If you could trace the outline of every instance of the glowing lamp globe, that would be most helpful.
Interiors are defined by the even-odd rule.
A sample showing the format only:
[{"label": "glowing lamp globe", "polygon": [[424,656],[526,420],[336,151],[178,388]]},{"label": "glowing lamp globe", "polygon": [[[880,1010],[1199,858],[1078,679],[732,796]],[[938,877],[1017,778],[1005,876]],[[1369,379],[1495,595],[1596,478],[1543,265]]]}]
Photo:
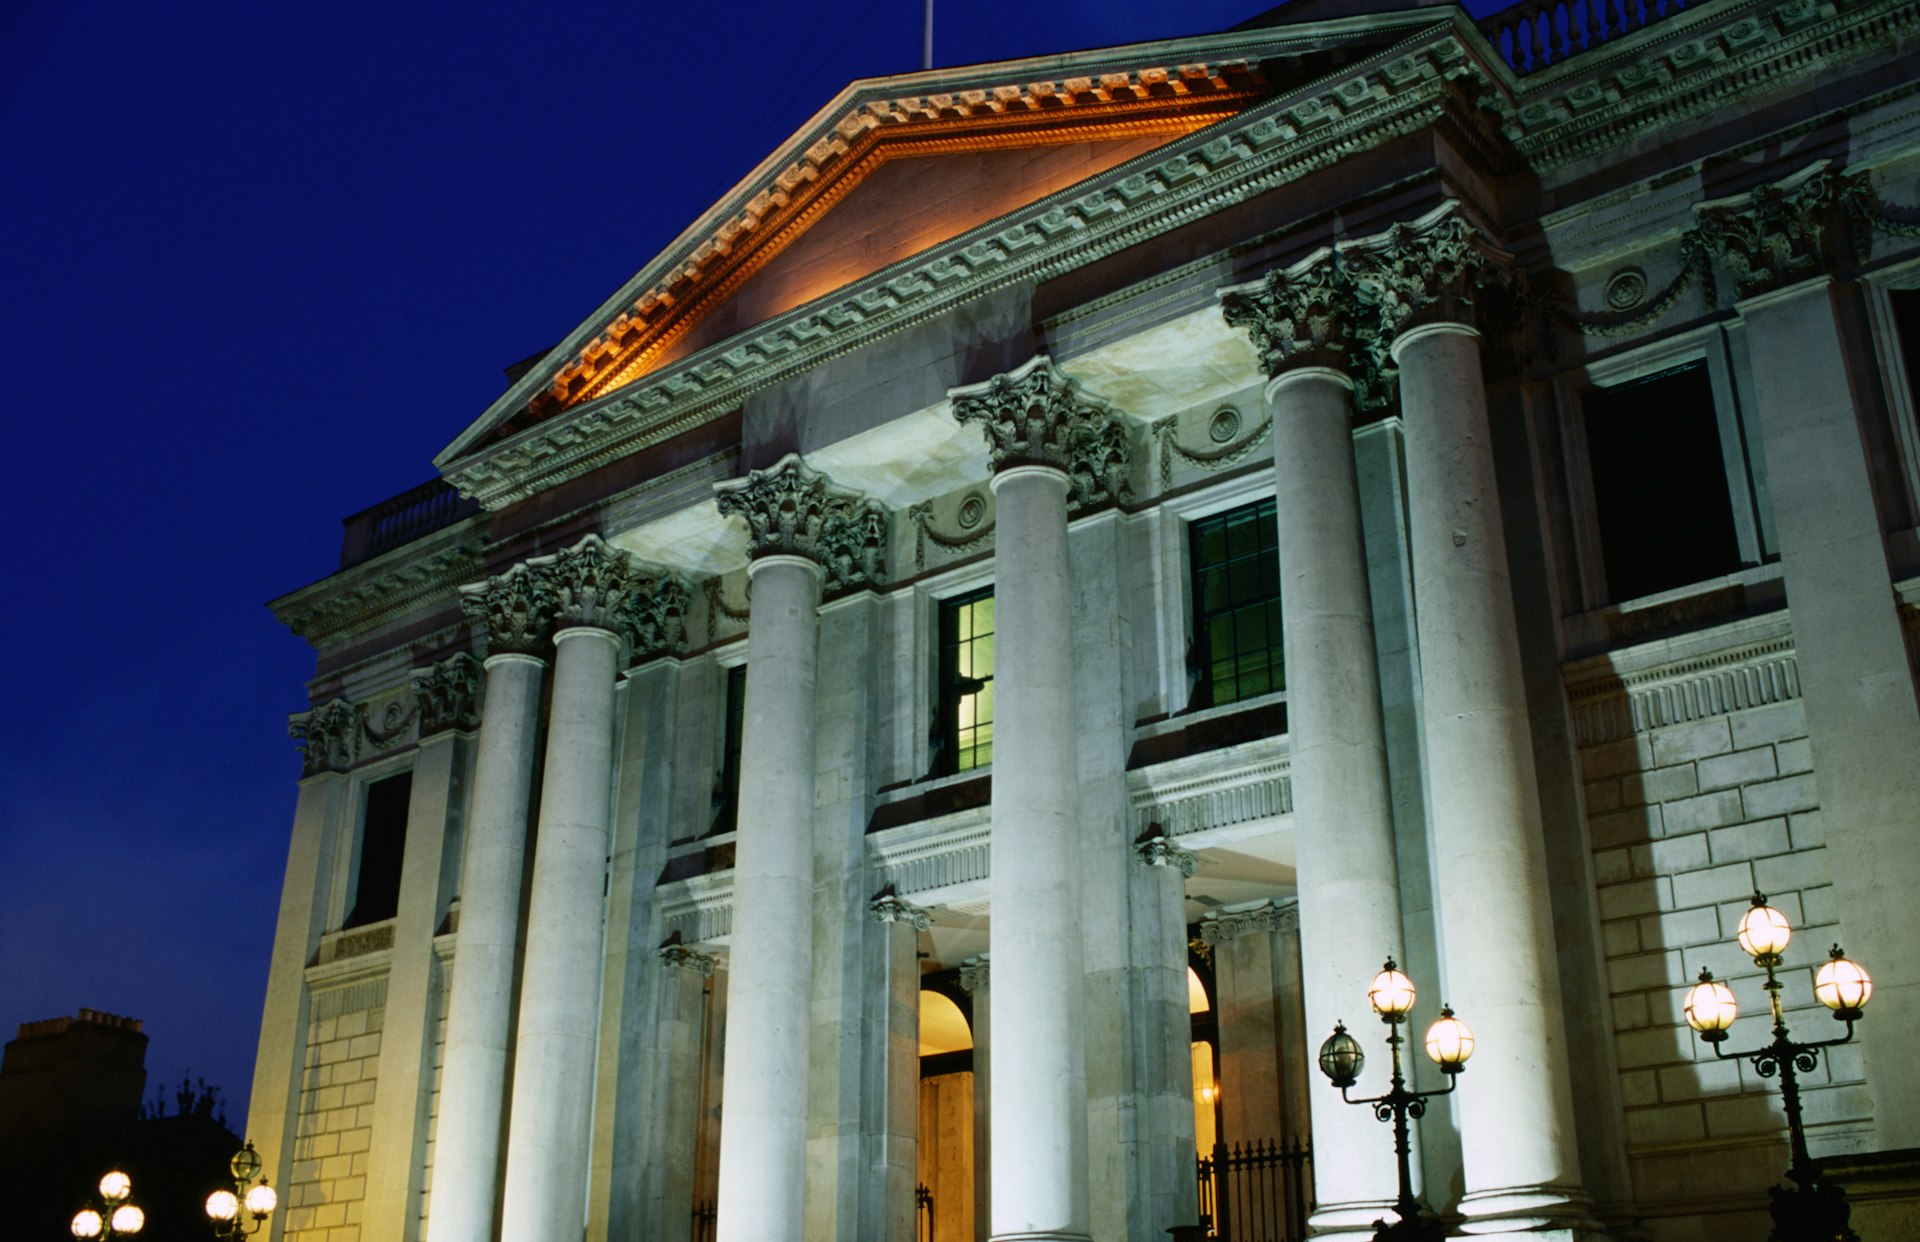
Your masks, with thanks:
[{"label": "glowing lamp globe", "polygon": [[123,1201],[130,1195],[131,1181],[127,1173],[116,1171],[110,1171],[103,1176],[98,1185],[99,1194],[109,1203],[114,1204]]},{"label": "glowing lamp globe", "polygon": [[230,1159],[230,1170],[234,1179],[241,1183],[250,1183],[259,1175],[262,1165],[252,1143],[249,1139],[242,1149]]},{"label": "glowing lamp globe", "polygon": [[119,1234],[136,1234],[144,1228],[145,1219],[143,1209],[127,1203],[115,1209],[111,1218],[111,1224],[114,1231]]},{"label": "glowing lamp globe", "polygon": [[1369,1002],[1374,1011],[1387,1023],[1397,1023],[1404,1020],[1413,1007],[1416,995],[1415,988],[1409,977],[1399,971],[1393,959],[1388,957],[1382,971],[1373,979],[1368,992]]},{"label": "glowing lamp globe", "polygon": [[1475,1040],[1470,1028],[1456,1017],[1450,1007],[1443,1005],[1440,1018],[1429,1027],[1425,1039],[1425,1047],[1428,1055],[1445,1074],[1460,1073],[1474,1050]]},{"label": "glowing lamp globe", "polygon": [[1742,918],[1738,932],[1740,946],[1761,966],[1779,965],[1781,957],[1791,938],[1792,928],[1785,915],[1768,904],[1764,895],[1756,893],[1751,907]]},{"label": "glowing lamp globe", "polygon": [[82,1239],[91,1239],[100,1237],[103,1231],[105,1222],[99,1213],[90,1208],[77,1213],[71,1222],[70,1231],[74,1237]]},{"label": "glowing lamp globe", "polygon": [[1363,1053],[1357,1042],[1350,1036],[1342,1023],[1337,1023],[1334,1032],[1322,1045],[1318,1058],[1320,1067],[1335,1087],[1344,1089],[1354,1084],[1365,1060]]},{"label": "glowing lamp globe", "polygon": [[230,1222],[237,1216],[240,1205],[239,1201],[232,1192],[224,1189],[213,1192],[208,1197],[205,1204],[206,1215],[213,1220],[223,1222]]},{"label": "glowing lamp globe", "polygon": [[1865,969],[1844,956],[1837,943],[1831,950],[1829,960],[1820,967],[1815,978],[1815,997],[1834,1012],[1836,1019],[1851,1021],[1859,1019],[1873,991],[1872,981]]},{"label": "glowing lamp globe", "polygon": [[245,1205],[248,1211],[256,1217],[264,1217],[271,1214],[277,1206],[277,1194],[270,1185],[263,1182],[248,1190],[245,1197]]},{"label": "glowing lamp globe", "polygon": [[1698,982],[1689,992],[1683,1009],[1689,1026],[1710,1043],[1719,1043],[1727,1037],[1727,1032],[1737,1016],[1737,1005],[1734,995],[1725,984],[1714,979],[1710,970],[1702,969]]}]

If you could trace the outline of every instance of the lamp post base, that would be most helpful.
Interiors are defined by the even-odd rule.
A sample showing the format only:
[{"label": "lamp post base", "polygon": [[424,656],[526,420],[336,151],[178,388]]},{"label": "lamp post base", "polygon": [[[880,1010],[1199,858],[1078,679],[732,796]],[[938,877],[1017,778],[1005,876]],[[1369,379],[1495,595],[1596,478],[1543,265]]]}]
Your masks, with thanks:
[{"label": "lamp post base", "polygon": [[1842,1187],[1813,1176],[1806,1186],[1774,1186],[1769,1189],[1771,1215],[1774,1223],[1769,1242],[1861,1242],[1849,1225],[1850,1207]]},{"label": "lamp post base", "polygon": [[1402,1216],[1391,1223],[1384,1219],[1376,1221],[1373,1242],[1442,1242],[1446,1235],[1446,1227],[1439,1219],[1429,1216],[1415,1215],[1410,1217]]}]

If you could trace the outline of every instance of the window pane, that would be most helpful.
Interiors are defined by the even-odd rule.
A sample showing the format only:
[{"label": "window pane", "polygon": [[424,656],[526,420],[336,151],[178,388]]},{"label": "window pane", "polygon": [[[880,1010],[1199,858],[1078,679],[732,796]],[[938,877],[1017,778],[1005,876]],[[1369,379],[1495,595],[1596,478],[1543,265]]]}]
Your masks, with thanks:
[{"label": "window pane", "polygon": [[1267,500],[1197,521],[1189,526],[1196,665],[1205,671],[1193,705],[1228,703],[1279,688],[1282,682],[1279,583],[1273,501]]},{"label": "window pane", "polygon": [[989,761],[992,712],[993,640],[993,602],[990,590],[942,602],[940,611],[939,692],[935,732],[941,742],[935,757],[935,772],[965,771]]}]

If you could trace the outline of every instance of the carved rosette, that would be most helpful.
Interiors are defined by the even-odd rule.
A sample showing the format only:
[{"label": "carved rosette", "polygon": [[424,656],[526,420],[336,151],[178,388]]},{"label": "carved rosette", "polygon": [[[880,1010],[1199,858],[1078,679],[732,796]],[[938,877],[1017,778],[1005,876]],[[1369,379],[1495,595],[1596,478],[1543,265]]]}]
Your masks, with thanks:
[{"label": "carved rosette", "polygon": [[300,746],[303,762],[302,778],[329,772],[344,772],[350,769],[356,760],[362,721],[361,714],[344,699],[335,699],[310,711],[292,716],[289,722],[289,734]]},{"label": "carved rosette", "polygon": [[869,912],[875,922],[886,924],[902,923],[910,925],[915,931],[929,930],[932,919],[928,911],[897,896],[890,886],[874,897],[870,903]]},{"label": "carved rosette", "polygon": [[689,593],[686,583],[675,575],[664,575],[637,581],[627,595],[619,616],[619,629],[628,644],[635,664],[653,656],[677,653],[683,648]]},{"label": "carved rosette", "polygon": [[741,517],[748,530],[750,558],[790,554],[811,560],[823,567],[827,592],[882,582],[886,568],[888,515],[878,503],[834,488],[827,477],[805,465],[798,456],[790,455],[769,469],[751,471],[747,478],[718,485],[715,500],[723,517]]},{"label": "carved rosette", "polygon": [[1512,285],[1511,256],[1493,246],[1485,235],[1465,221],[1450,202],[1412,224],[1398,224],[1378,235],[1341,245],[1342,261],[1351,267],[1355,290],[1375,325],[1368,348],[1383,352],[1398,334],[1410,328],[1437,322],[1475,323],[1484,307],[1484,293]]},{"label": "carved rosette", "polygon": [[424,738],[450,729],[471,730],[480,724],[481,689],[483,680],[483,667],[480,661],[470,654],[462,652],[417,673],[411,681],[419,712],[419,737]]},{"label": "carved rosette", "polygon": [[1387,404],[1394,372],[1378,340],[1380,329],[1377,301],[1363,297],[1353,273],[1337,251],[1324,250],[1287,269],[1271,271],[1260,280],[1218,292],[1225,322],[1246,331],[1260,355],[1263,371],[1272,379],[1294,367],[1321,366],[1337,369],[1353,380],[1355,406],[1368,409]]},{"label": "carved rosette", "polygon": [[[1743,196],[1697,205],[1696,240],[1707,254],[1723,263],[1734,277],[1738,298],[1748,298],[1821,273],[1830,265],[1825,244],[1841,206],[1841,182],[1823,159],[1782,182],[1760,187]],[[1710,270],[1706,282],[1709,303],[1716,299]]]},{"label": "carved rosette", "polygon": [[1132,443],[1123,418],[1055,368],[1048,356],[1040,355],[1015,371],[949,393],[953,416],[963,424],[979,424],[986,433],[991,463],[995,472],[1021,465],[1040,465],[1060,470],[1068,475],[1070,504],[1079,507],[1132,499],[1128,477],[1132,456]]},{"label": "carved rosette", "polygon": [[970,994],[990,985],[990,955],[982,954],[965,958],[959,969],[959,982],[961,987]]},{"label": "carved rosette", "polygon": [[547,578],[524,564],[514,566],[509,572],[460,589],[461,604],[473,628],[485,634],[487,654],[539,654],[550,639],[558,604]]},{"label": "carved rosette", "polygon": [[598,535],[589,535],[574,547],[528,562],[528,568],[544,581],[554,601],[555,629],[586,627],[618,632],[622,612],[636,580],[627,554],[606,544]]},{"label": "carved rosette", "polygon": [[662,964],[669,969],[685,970],[709,978],[715,971],[715,958],[678,943],[670,943],[659,947],[657,955]]},{"label": "carved rosette", "polygon": [[1196,872],[1198,860],[1196,855],[1176,845],[1172,839],[1156,832],[1135,842],[1135,850],[1144,862],[1151,866],[1176,868],[1183,877],[1189,878]]}]

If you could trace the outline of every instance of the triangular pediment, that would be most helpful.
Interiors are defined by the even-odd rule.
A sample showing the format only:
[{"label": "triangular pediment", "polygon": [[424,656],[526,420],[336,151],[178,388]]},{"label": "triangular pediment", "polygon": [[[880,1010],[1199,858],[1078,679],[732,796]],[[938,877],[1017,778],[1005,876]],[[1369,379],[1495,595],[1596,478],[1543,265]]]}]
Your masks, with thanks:
[{"label": "triangular pediment", "polygon": [[655,372],[977,229],[1238,115],[1282,88],[1319,75],[1359,47],[1406,32],[1346,30],[1219,36],[881,79],[852,85],[524,376],[436,460],[443,467],[488,445],[626,389]]}]

